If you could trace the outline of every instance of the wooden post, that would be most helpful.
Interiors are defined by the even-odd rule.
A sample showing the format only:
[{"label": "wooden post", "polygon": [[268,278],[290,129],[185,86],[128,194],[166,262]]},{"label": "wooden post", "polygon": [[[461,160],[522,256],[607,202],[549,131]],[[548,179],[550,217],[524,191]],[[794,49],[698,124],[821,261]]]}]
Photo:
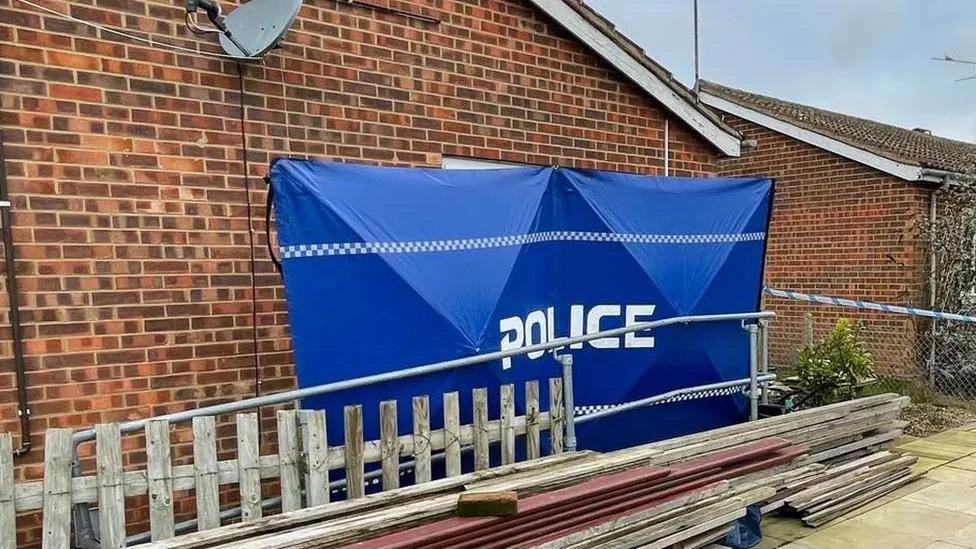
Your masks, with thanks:
[{"label": "wooden post", "polygon": [[260,457],[258,429],[258,418],[257,413],[237,414],[237,431],[239,486],[242,513],[241,518],[245,523],[262,517],[262,499],[260,473]]},{"label": "wooden post", "polygon": [[300,467],[301,457],[298,443],[297,418],[296,410],[278,410],[277,414],[278,446],[281,496],[282,502],[282,513],[302,509],[302,492]]},{"label": "wooden post", "polygon": [[446,477],[458,476],[462,473],[461,464],[460,406],[458,392],[452,392],[443,394],[444,434],[445,456],[445,473]]},{"label": "wooden post", "polygon": [[395,400],[380,402],[380,420],[381,440],[380,444],[382,469],[382,484],[383,490],[391,490],[399,487],[399,464],[400,446],[398,433],[397,404]]},{"label": "wooden post", "polygon": [[328,503],[330,498],[329,485],[328,448],[325,414],[324,410],[302,411],[304,431],[302,435],[304,444],[306,448],[307,470],[306,495],[308,507],[312,507]]},{"label": "wooden post", "polygon": [[46,434],[44,451],[43,518],[42,546],[46,549],[68,549],[70,545],[71,517],[71,501],[72,431],[68,429],[49,429]]},{"label": "wooden post", "polygon": [[145,428],[147,450],[147,474],[149,490],[149,507],[151,540],[156,541],[166,539],[175,536],[172,481],[172,470],[169,425],[167,420],[156,419],[148,421]]},{"label": "wooden post", "polygon": [[489,468],[489,443],[488,420],[488,397],[486,388],[477,388],[473,390],[473,431],[474,453],[474,466],[476,471],[484,470]]},{"label": "wooden post", "polygon": [[431,433],[429,411],[429,397],[425,395],[413,397],[413,435],[415,466],[415,483],[419,484],[431,481],[431,442],[430,437]]},{"label": "wooden post", "polygon": [[12,439],[9,433],[0,433],[0,549],[16,549],[16,519]]},{"label": "wooden post", "polygon": [[563,452],[564,438],[564,415],[562,383],[562,378],[550,378],[549,382],[550,388],[550,403],[549,407],[550,421],[550,437],[552,454],[558,454]]},{"label": "wooden post", "polygon": [[364,497],[364,470],[362,408],[359,404],[354,406],[345,406],[344,410],[345,452],[345,468],[347,485],[347,496],[350,500]]},{"label": "wooden post", "polygon": [[211,415],[192,418],[194,457],[195,492],[197,512],[197,530],[202,531],[220,527],[220,518],[219,485],[217,461],[215,419]]},{"label": "wooden post", "polygon": [[515,407],[515,402],[514,385],[508,384],[500,387],[500,435],[501,461],[502,465],[507,465],[515,463],[515,429],[514,425]]},{"label": "wooden post", "polygon": [[125,547],[126,530],[125,525],[125,501],[123,485],[122,451],[119,424],[100,424],[96,426],[96,451],[100,545],[102,549],[116,549]]},{"label": "wooden post", "polygon": [[539,403],[539,386],[538,381],[526,381],[525,388],[526,401],[525,410],[526,432],[526,459],[535,459],[541,457],[540,444]]}]

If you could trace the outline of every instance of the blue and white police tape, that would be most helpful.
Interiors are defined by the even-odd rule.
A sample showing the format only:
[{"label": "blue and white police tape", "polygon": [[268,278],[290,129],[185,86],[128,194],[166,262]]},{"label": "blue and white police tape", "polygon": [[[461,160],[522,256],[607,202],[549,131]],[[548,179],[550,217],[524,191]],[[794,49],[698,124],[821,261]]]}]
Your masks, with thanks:
[{"label": "blue and white police tape", "polygon": [[794,300],[847,307],[889,313],[965,322],[976,322],[976,317],[972,316],[916,308],[896,305],[884,304],[866,301],[804,293],[765,287],[764,291],[767,295]]}]

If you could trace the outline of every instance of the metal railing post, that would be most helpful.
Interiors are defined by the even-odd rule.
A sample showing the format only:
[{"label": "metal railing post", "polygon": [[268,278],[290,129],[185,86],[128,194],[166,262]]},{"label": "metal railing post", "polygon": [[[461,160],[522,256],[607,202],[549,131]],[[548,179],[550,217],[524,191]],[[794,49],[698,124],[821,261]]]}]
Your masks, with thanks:
[{"label": "metal railing post", "polygon": [[[765,375],[769,373],[769,319],[759,319],[760,353],[761,363],[760,374]],[[766,406],[769,402],[769,381],[761,383],[761,403]]]},{"label": "metal railing post", "polygon": [[756,323],[744,325],[744,329],[748,330],[750,350],[749,356],[750,358],[750,374],[749,372],[750,384],[749,396],[750,404],[750,421],[756,421],[758,418],[758,405],[759,401],[758,388],[758,372],[759,350],[759,329]]},{"label": "metal railing post", "polygon": [[574,452],[577,448],[577,441],[575,429],[575,413],[573,379],[573,357],[570,353],[557,356],[562,368],[563,397],[565,422],[564,439],[564,450],[568,452]]}]

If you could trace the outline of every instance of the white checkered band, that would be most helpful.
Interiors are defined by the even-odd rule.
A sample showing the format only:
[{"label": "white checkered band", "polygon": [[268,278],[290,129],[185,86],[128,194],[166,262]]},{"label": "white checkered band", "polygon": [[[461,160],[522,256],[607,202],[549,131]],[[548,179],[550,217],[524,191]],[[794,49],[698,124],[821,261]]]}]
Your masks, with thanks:
[{"label": "white checkered band", "polygon": [[345,255],[419,253],[444,252],[485,249],[551,242],[598,242],[648,244],[706,244],[762,241],[766,236],[764,232],[733,234],[638,234],[572,231],[550,231],[519,235],[464,239],[396,242],[351,242],[291,245],[281,247],[281,259]]},{"label": "white checkered band", "polygon": [[[727,396],[747,392],[750,386],[746,383],[740,386],[736,386],[719,389],[713,389],[687,393],[675,396],[671,398],[650,404],[648,406],[716,397],[723,396]],[[597,405],[575,406],[574,409],[575,416],[579,417],[620,407],[630,402],[625,403],[606,405]]]}]

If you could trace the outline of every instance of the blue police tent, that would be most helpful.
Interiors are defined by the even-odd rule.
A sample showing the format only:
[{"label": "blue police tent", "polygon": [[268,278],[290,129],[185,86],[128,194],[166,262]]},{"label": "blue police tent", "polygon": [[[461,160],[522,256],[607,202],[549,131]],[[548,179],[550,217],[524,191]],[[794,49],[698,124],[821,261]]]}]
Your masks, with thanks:
[{"label": "blue police tent", "polygon": [[[270,176],[299,386],[306,387],[614,328],[628,324],[683,315],[752,312],[759,308],[766,233],[772,204],[772,183],[769,179],[667,178],[548,167],[474,171],[392,168],[284,159],[274,162]],[[748,339],[738,322],[677,326],[574,346],[576,404],[583,413],[680,388],[748,377]],[[541,402],[547,402],[548,378],[558,376],[559,366],[550,354],[536,353],[496,362],[313,398],[304,406],[327,409],[330,442],[341,438],[343,405],[363,404],[366,437],[378,435],[378,402],[398,398],[401,430],[410,432],[410,397],[430,394],[432,428],[439,428],[441,393],[460,390],[464,422],[471,420],[471,388],[488,387],[493,416],[497,416],[498,386],[513,383],[520,403],[525,380],[540,380]],[[606,450],[739,422],[747,415],[747,400],[739,394],[645,408],[582,424],[578,432],[580,447]]]}]

